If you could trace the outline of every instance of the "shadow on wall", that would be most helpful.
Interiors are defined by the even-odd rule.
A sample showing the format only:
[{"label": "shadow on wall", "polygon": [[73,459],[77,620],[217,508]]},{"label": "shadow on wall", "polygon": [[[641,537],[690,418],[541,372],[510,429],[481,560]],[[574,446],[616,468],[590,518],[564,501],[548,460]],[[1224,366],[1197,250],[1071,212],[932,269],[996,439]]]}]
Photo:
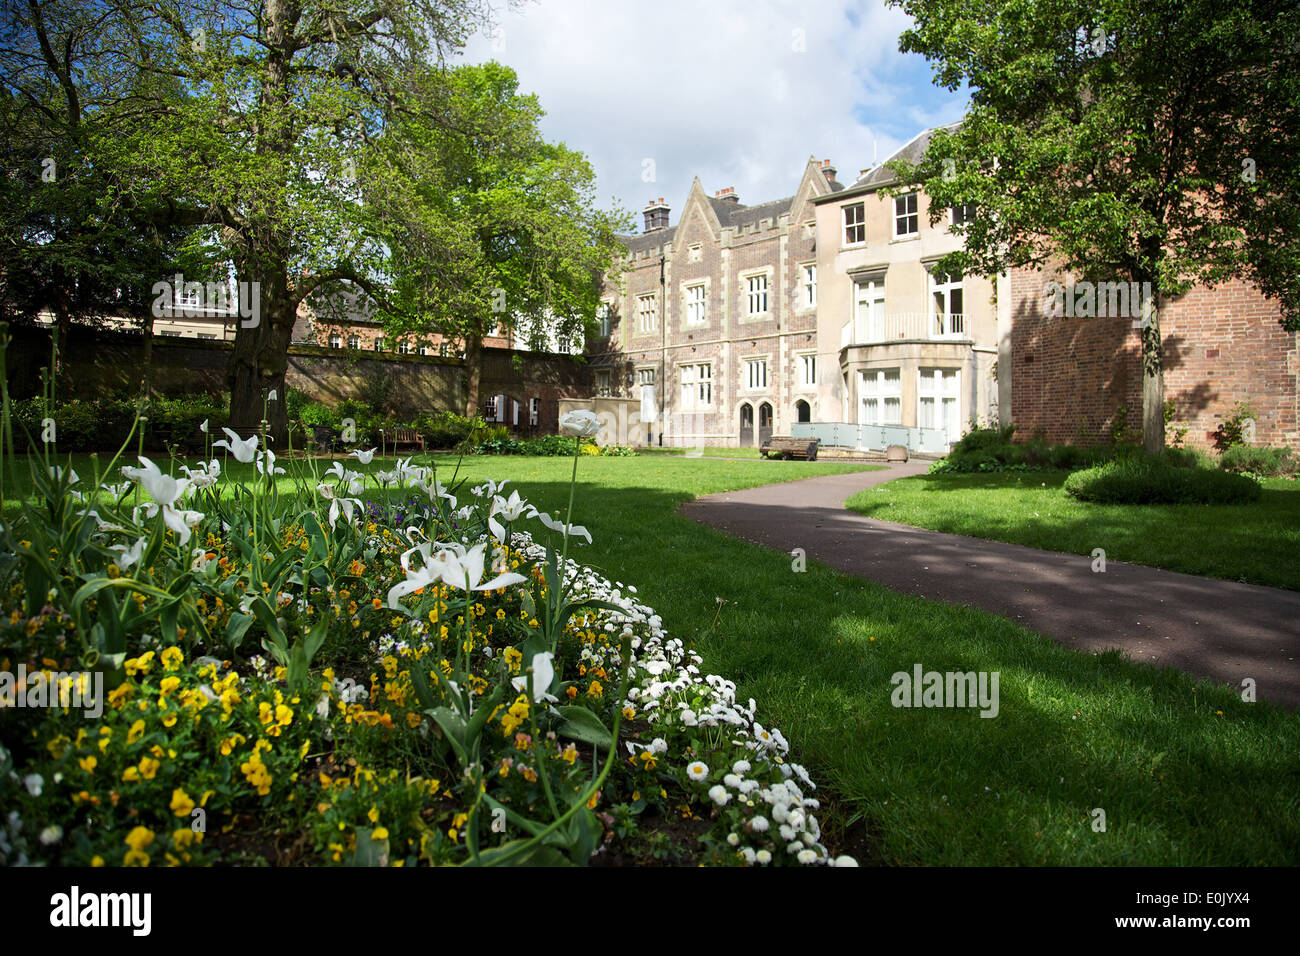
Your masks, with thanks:
[{"label": "shadow on wall", "polygon": [[[1024,440],[1041,431],[1049,442],[1094,445],[1110,440],[1111,428],[1119,422],[1122,408],[1128,408],[1124,419],[1130,429],[1140,429],[1142,400],[1141,333],[1132,327],[1131,317],[1055,317],[1045,314],[1036,285],[1026,294],[1023,288],[1012,314],[1012,420],[1017,426],[1017,436]],[[1176,399],[1176,416],[1203,409],[1217,397],[1206,382],[1178,395],[1166,395]],[[1188,345],[1182,336],[1168,335],[1163,342],[1165,375],[1184,364]]]}]

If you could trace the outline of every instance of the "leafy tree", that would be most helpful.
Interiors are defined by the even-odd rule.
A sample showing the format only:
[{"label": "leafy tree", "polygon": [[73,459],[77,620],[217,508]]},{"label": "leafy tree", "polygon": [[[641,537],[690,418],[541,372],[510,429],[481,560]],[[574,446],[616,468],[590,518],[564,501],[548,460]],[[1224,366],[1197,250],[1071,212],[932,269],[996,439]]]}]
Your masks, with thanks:
[{"label": "leafy tree", "polygon": [[977,214],[957,231],[965,235],[965,250],[944,258],[937,268],[993,275],[1011,266],[1039,266],[1055,261],[1068,270],[1111,281],[1149,282],[1155,294],[1149,314],[1142,317],[1143,433],[1146,450],[1159,451],[1164,444],[1162,347],[1159,302],[1196,284],[1244,277],[1281,303],[1284,328],[1300,329],[1300,10],[1294,2],[1277,0],[889,0],[912,16],[915,25],[901,35],[900,48],[932,60],[936,83],[952,91],[966,83],[971,93],[970,109],[959,128],[936,132],[922,162],[892,164],[902,181],[924,185],[935,220],[945,207],[974,203]]},{"label": "leafy tree", "polygon": [[32,322],[43,312],[53,315],[55,335],[61,337],[71,322],[96,323],[108,314],[150,323],[149,288],[160,273],[188,268],[192,273],[205,267],[201,258],[184,251],[185,241],[198,216],[161,192],[153,179],[132,173],[156,103],[179,95],[174,78],[145,73],[134,65],[130,37],[109,3],[31,0],[0,8],[0,154],[4,175],[0,175],[0,314],[9,321]]},{"label": "leafy tree", "polygon": [[[615,234],[631,223],[626,213],[602,211],[593,203],[594,172],[582,153],[545,141],[538,126],[543,113],[535,96],[520,93],[516,73],[499,63],[462,66],[445,72],[425,71],[412,83],[410,108],[398,111],[383,140],[383,160],[394,171],[364,193],[392,255],[393,295],[380,303],[389,334],[435,331],[464,344],[467,368],[466,415],[477,413],[483,340],[501,327],[537,348],[547,328],[570,340],[594,324],[603,274],[614,265],[619,248]],[[440,109],[447,121],[436,126],[420,119]]]}]

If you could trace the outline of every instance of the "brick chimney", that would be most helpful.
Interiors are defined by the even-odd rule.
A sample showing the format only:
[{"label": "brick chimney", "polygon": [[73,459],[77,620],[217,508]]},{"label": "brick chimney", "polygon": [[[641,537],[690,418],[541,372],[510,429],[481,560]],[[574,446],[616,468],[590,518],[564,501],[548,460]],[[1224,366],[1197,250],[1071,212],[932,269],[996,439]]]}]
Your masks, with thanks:
[{"label": "brick chimney", "polygon": [[825,176],[829,182],[835,182],[837,169],[831,163],[830,159],[825,159],[819,164]]},{"label": "brick chimney", "polygon": [[739,200],[734,187],[726,187],[715,192],[715,198],[734,204],[739,204]]},{"label": "brick chimney", "polygon": [[644,233],[650,233],[668,228],[670,207],[665,204],[664,199],[661,197],[656,200],[651,200],[643,211],[644,219]]}]

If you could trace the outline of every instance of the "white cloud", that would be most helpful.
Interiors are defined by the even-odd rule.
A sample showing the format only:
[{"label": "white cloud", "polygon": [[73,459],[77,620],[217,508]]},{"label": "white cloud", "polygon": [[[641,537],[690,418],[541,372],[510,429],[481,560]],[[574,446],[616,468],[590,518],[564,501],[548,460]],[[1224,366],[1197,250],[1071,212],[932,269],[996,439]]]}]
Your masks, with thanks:
[{"label": "white cloud", "polygon": [[918,57],[899,54],[896,40],[909,21],[903,13],[880,4],[796,3],[764,0],[638,0],[634,3],[586,0],[543,0],[499,13],[500,29],[497,37],[475,36],[464,54],[470,63],[496,59],[517,70],[522,91],[536,93],[545,112],[544,135],[587,153],[597,172],[599,200],[615,198],[635,214],[656,196],[679,208],[696,174],[707,191],[734,185],[742,203],[770,201],[792,194],[809,156],[832,159],[841,182],[850,182],[872,162],[874,144],[881,161],[926,125],[958,119],[964,98],[930,86],[928,66]]}]

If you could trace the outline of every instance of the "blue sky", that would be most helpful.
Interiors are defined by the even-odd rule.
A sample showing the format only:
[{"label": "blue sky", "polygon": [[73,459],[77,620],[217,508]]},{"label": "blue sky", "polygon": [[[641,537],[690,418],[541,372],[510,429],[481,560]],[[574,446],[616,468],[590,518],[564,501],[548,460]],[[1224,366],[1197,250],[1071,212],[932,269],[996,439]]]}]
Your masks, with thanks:
[{"label": "blue sky", "polygon": [[909,21],[904,14],[879,2],[756,0],[539,0],[498,12],[497,33],[473,37],[463,56],[469,63],[495,59],[516,69],[523,91],[537,94],[546,113],[544,135],[586,153],[597,173],[597,201],[608,207],[616,202],[634,213],[638,231],[645,203],[662,196],[673,209],[672,223],[696,174],[707,192],[733,185],[742,203],[756,203],[790,196],[809,156],[831,159],[841,182],[848,183],[873,162],[873,145],[880,161],[924,128],[960,119],[968,96],[934,87],[929,64],[922,57],[898,53],[897,38]]}]

